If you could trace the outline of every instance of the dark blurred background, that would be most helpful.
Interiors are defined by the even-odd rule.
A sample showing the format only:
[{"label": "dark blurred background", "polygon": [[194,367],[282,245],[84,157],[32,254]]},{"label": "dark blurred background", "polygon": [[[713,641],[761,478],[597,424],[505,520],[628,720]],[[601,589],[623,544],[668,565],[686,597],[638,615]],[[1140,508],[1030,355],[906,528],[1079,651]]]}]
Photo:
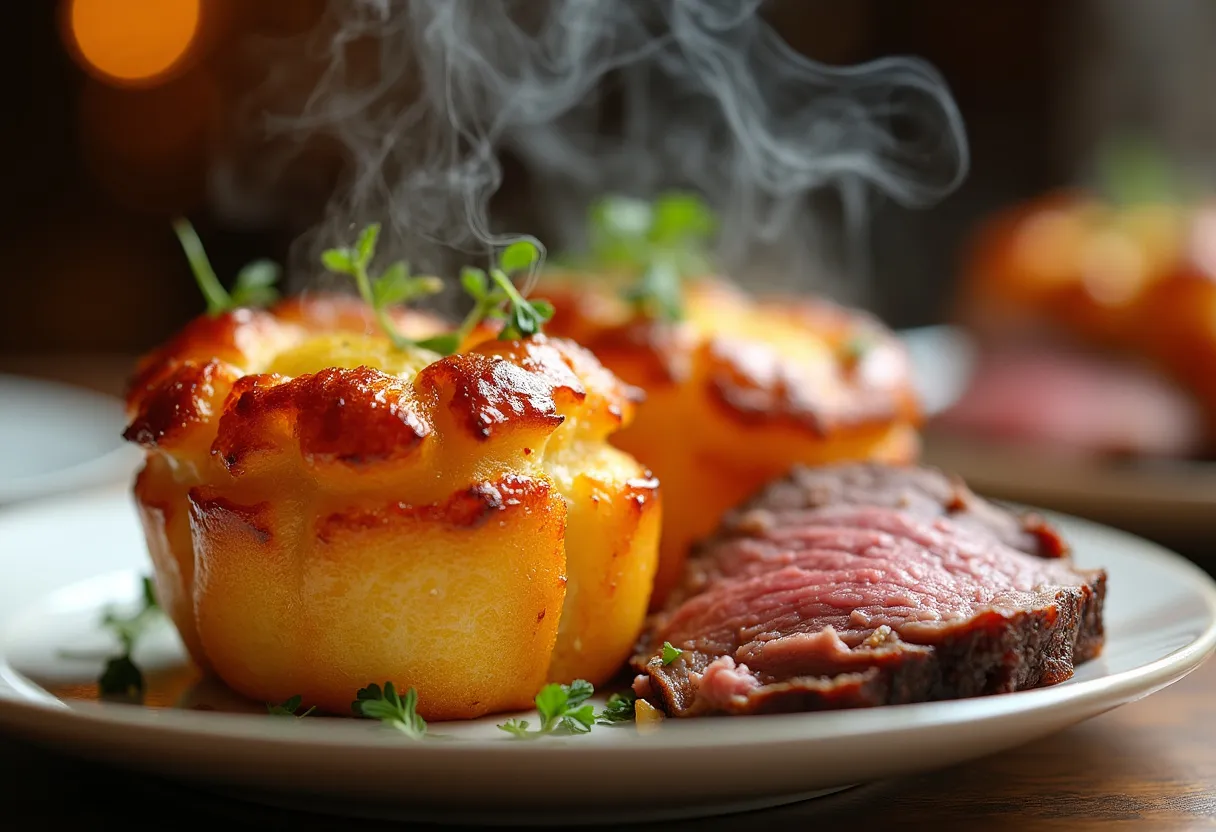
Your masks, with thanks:
[{"label": "dark blurred background", "polygon": [[[199,20],[160,9],[145,18],[165,30],[157,40],[166,53],[120,58],[106,53],[105,26],[140,18],[139,7],[159,0],[107,0],[97,20],[81,15],[74,25],[64,3],[46,1],[11,4],[6,10],[10,29],[28,42],[28,66],[3,75],[9,113],[0,156],[10,211],[0,230],[5,269],[0,319],[0,352],[129,352],[143,350],[168,335],[203,307],[167,221],[177,213],[192,217],[221,276],[258,256],[284,257],[290,241],[322,206],[329,172],[302,168],[294,173],[297,206],[290,222],[214,213],[207,194],[207,176],[215,148],[231,125],[244,95],[261,80],[245,56],[250,35],[283,39],[308,29],[321,12],[324,0],[204,0]],[[975,3],[953,0],[824,2],[789,0],[772,4],[767,12],[785,38],[800,51],[831,64],[853,64],[879,55],[921,55],[944,73],[965,119],[972,151],[972,172],[961,189],[934,208],[915,211],[879,203],[873,217],[875,290],[865,302],[898,327],[934,322],[943,315],[959,244],[977,217],[1010,201],[1073,178],[1086,149],[1070,145],[1065,123],[1071,79],[1078,75],[1077,27],[1096,26],[1083,3],[1033,0]],[[155,76],[123,81],[89,70],[90,62],[109,62],[111,74]],[[168,73],[155,70],[184,47],[186,56]],[[89,26],[99,30],[91,56]]]}]

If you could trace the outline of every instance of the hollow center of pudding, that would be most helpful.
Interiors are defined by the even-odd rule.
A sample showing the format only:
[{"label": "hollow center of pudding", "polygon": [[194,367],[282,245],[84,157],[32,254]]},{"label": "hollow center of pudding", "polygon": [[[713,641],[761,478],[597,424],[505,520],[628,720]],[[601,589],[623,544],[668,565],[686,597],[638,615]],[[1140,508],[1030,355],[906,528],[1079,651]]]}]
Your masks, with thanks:
[{"label": "hollow center of pudding", "polygon": [[329,368],[353,369],[362,366],[399,376],[412,377],[422,369],[440,358],[438,354],[424,349],[413,347],[398,349],[382,336],[359,333],[331,333],[310,338],[297,345],[278,354],[265,371],[293,377],[317,372]]}]

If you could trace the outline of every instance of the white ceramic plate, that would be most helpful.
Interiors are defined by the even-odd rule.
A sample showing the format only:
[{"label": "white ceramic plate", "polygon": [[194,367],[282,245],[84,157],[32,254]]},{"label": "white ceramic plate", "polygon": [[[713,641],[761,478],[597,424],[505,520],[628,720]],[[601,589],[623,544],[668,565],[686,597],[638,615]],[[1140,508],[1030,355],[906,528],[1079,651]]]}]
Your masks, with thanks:
[{"label": "white ceramic plate", "polygon": [[[1216,464],[1198,461],[1070,458],[1037,448],[956,435],[930,425],[925,433],[923,461],[960,475],[975,490],[991,497],[1035,504],[1105,522],[1159,539],[1191,542],[1216,531]],[[960,328],[945,325],[906,330],[899,334],[908,347],[916,383],[930,417],[940,414],[961,396],[974,370],[977,350],[971,338]]]},{"label": "white ceramic plate", "polygon": [[[683,817],[785,803],[854,784],[952,764],[1019,745],[1151,693],[1195,669],[1216,647],[1216,585],[1191,563],[1142,540],[1081,521],[1059,518],[1083,566],[1105,566],[1109,571],[1108,642],[1104,656],[1081,667],[1075,678],[1058,687],[971,700],[838,712],[664,722],[655,734],[640,734],[634,725],[595,729],[590,735],[515,741],[493,726],[505,717],[431,727],[444,737],[415,742],[380,724],[345,719],[268,717],[251,703],[248,714],[222,712],[233,705],[214,686],[189,684],[175,635],[166,628],[136,658],[161,691],[159,705],[207,703],[221,712],[99,703],[71,698],[90,689],[101,663],[87,654],[111,647],[96,623],[105,605],[133,601],[148,564],[130,500],[124,492],[102,492],[0,511],[0,727],[76,753],[285,805],[368,816],[531,823]],[[86,654],[85,658],[62,656],[64,648]]]},{"label": "white ceramic plate", "polygon": [[907,349],[911,363],[914,384],[920,398],[922,407],[927,416],[935,416],[950,407],[963,393],[974,369],[976,355],[973,343],[962,330],[947,324],[902,330],[897,333]]},{"label": "white ceramic plate", "polygon": [[0,504],[9,503],[128,479],[142,454],[120,438],[126,424],[122,403],[115,398],[91,391],[48,381],[0,374]]}]

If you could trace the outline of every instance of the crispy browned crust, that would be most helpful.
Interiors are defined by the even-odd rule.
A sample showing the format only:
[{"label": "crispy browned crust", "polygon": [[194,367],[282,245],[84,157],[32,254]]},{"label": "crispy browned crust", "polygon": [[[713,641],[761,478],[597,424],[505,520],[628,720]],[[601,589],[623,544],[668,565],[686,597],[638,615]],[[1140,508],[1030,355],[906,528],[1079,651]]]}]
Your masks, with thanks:
[{"label": "crispy browned crust", "polygon": [[[289,343],[305,336],[334,332],[376,334],[377,326],[373,314],[361,300],[350,296],[335,294],[312,294],[284,299],[268,309],[240,308],[214,317],[201,316],[193,320],[168,341],[141,359],[128,385],[128,406],[134,410],[143,396],[160,385],[165,375],[182,363],[192,362],[203,364],[217,359],[244,368],[253,363],[268,345]],[[405,331],[419,337],[442,331],[446,326],[442,319],[428,313],[403,308],[392,313],[397,324]]]},{"label": "crispy browned crust", "polygon": [[[646,389],[692,383],[703,385],[707,398],[721,414],[742,426],[795,426],[820,439],[898,421],[919,424],[920,415],[903,346],[891,331],[870,315],[817,298],[796,297],[753,298],[723,283],[706,280],[687,289],[690,306],[702,303],[718,311],[709,313],[710,319],[673,324],[639,317],[605,290],[573,279],[544,285],[536,291],[553,301],[556,311],[548,331],[579,341],[611,368],[630,367],[625,379]],[[833,373],[809,375],[803,363],[751,334],[734,333],[731,319],[736,317],[801,328],[807,339],[821,338],[836,357]]]},{"label": "crispy browned crust", "polygon": [[[433,431],[441,407],[468,436],[483,441],[520,430],[546,436],[564,422],[573,407],[606,434],[628,423],[642,394],[604,369],[590,353],[570,341],[539,336],[512,342],[485,340],[468,351],[436,360],[411,379],[367,367],[331,368],[293,378],[262,372],[276,354],[318,334],[339,331],[346,325],[365,332],[366,316],[355,314],[346,299],[290,301],[269,311],[242,310],[193,322],[175,339],[141,363],[127,401],[132,415],[125,438],[146,448],[173,449],[192,439],[207,439],[211,454],[238,477],[252,455],[293,446],[312,464],[359,466],[400,460],[414,453]],[[431,326],[433,318],[404,316],[402,321],[416,332]]]},{"label": "crispy browned crust", "polygon": [[410,382],[377,370],[362,367],[346,370],[331,368],[290,380],[274,375],[243,376],[233,387],[212,450],[235,475],[249,456],[261,450],[275,450],[280,446],[276,439],[289,424],[302,454],[314,462],[338,462],[350,465],[362,465],[398,459],[411,453],[432,430],[412,401]]},{"label": "crispy browned crust", "polygon": [[316,536],[323,541],[352,532],[422,521],[459,529],[478,529],[493,520],[506,522],[512,514],[547,511],[553,486],[544,480],[514,475],[506,475],[493,482],[482,482],[454,494],[441,503],[421,505],[393,502],[363,510],[349,510],[332,513],[318,519],[316,526]]},{"label": "crispy browned crust", "polygon": [[126,439],[147,448],[153,448],[172,441],[182,433],[209,420],[239,376],[234,366],[217,358],[204,363],[188,360],[175,367],[160,373],[156,383],[146,383],[138,392],[139,407],[124,434]]}]

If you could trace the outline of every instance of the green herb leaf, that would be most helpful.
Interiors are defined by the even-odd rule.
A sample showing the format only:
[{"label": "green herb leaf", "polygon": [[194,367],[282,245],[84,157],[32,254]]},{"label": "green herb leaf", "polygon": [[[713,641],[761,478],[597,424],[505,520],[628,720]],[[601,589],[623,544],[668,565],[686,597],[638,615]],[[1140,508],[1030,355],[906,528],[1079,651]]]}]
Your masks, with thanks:
[{"label": "green herb leaf", "polygon": [[663,645],[661,656],[663,665],[670,665],[683,654],[683,650],[674,647],[669,642],[665,641]]},{"label": "green herb leaf", "polygon": [[567,686],[558,684],[548,684],[542,688],[535,698],[535,705],[544,725],[555,721],[560,718],[567,706],[569,695]]},{"label": "green herb leaf", "polygon": [[625,298],[633,302],[636,308],[650,317],[673,321],[682,319],[683,296],[682,291],[682,278],[674,263],[660,259],[649,264],[644,270],[638,283],[624,291]]},{"label": "green herb leaf", "polygon": [[601,724],[612,724],[633,721],[635,717],[635,708],[636,695],[631,691],[621,693],[615,693],[609,696],[604,709],[600,714],[597,721]]},{"label": "green herb leaf", "polygon": [[442,280],[432,276],[411,276],[407,264],[402,261],[394,262],[379,275],[373,275],[370,270],[380,232],[379,223],[373,223],[362,231],[353,247],[341,247],[325,250],[321,256],[322,263],[329,271],[353,277],[360,296],[374,311],[378,324],[397,348],[402,349],[421,344],[402,335],[397,329],[389,313],[389,306],[437,293],[442,290]]},{"label": "green herb leaf", "polygon": [[466,267],[461,270],[460,277],[462,286],[468,295],[476,301],[484,300],[489,292],[489,283],[486,273],[481,269]]},{"label": "green herb leaf", "polygon": [[369,266],[374,258],[375,250],[381,228],[380,223],[371,223],[361,232],[352,255],[354,261],[365,267]]},{"label": "green herb leaf", "polygon": [[694,194],[671,192],[659,196],[651,203],[631,197],[612,196],[600,200],[591,207],[589,219],[592,260],[603,268],[630,270],[637,275],[636,282],[624,290],[624,295],[642,315],[674,321],[682,317],[682,281],[708,268],[707,248],[717,226],[716,219],[706,203]]},{"label": "green herb leaf", "polygon": [[155,608],[159,609],[159,604],[155,592],[155,586],[152,578],[148,576],[144,576],[141,580],[142,594],[144,609],[151,609]]},{"label": "green herb leaf", "polygon": [[352,274],[355,268],[355,261],[352,259],[350,249],[336,248],[324,251],[321,258],[324,266],[331,271],[339,273]]},{"label": "green herb leaf", "polygon": [[295,695],[286,700],[282,703],[278,704],[267,703],[267,710],[269,714],[283,716],[293,716],[297,718],[304,718],[310,714],[315,710],[315,706],[310,706],[307,710],[302,713],[297,713],[302,704],[302,697],[299,695]]},{"label": "green herb leaf", "polygon": [[653,244],[668,246],[701,243],[716,232],[716,219],[709,207],[700,198],[690,194],[677,192],[662,195],[654,202],[649,237]]},{"label": "green herb leaf", "polygon": [[530,269],[540,258],[540,251],[532,241],[522,240],[510,244],[499,256],[498,265],[503,271],[508,273]]},{"label": "green herb leaf", "polygon": [[244,267],[238,274],[231,296],[234,306],[263,306],[271,304],[279,298],[279,293],[274,287],[280,276],[281,270],[279,265],[269,260],[263,259],[252,262]]},{"label": "green herb leaf", "polygon": [[267,259],[259,259],[248,264],[238,273],[236,284],[237,288],[254,289],[260,289],[274,286],[280,277],[281,269],[277,263]]},{"label": "green herb leaf", "polygon": [[186,219],[176,219],[172,225],[189,262],[196,281],[206,301],[208,315],[215,316],[238,307],[268,305],[278,299],[279,294],[273,287],[280,275],[280,267],[271,261],[263,259],[254,261],[242,268],[237,277],[231,294],[223,288],[208,259],[200,239],[191,224]]},{"label": "green herb leaf", "polygon": [[490,276],[497,288],[506,297],[505,324],[498,337],[503,340],[512,340],[539,333],[543,330],[543,324],[551,318],[554,312],[554,306],[546,300],[540,299],[530,301],[524,298],[513,285],[505,272],[500,269],[491,269]]},{"label": "green herb leaf", "polygon": [[578,679],[571,682],[571,684],[565,688],[567,708],[574,708],[580,706],[594,694],[594,687],[588,682],[582,679]]},{"label": "green herb leaf", "polygon": [[1170,164],[1163,150],[1145,139],[1132,135],[1120,135],[1105,141],[1098,150],[1097,163],[1100,186],[1106,197],[1116,205],[1124,207],[1147,204],[1180,202],[1184,197],[1184,189],[1177,172]]},{"label": "green herb leaf", "polygon": [[417,342],[418,346],[443,355],[450,355],[456,352],[460,346],[461,340],[457,333],[453,332],[430,337]]},{"label": "green herb leaf", "polygon": [[529,731],[527,721],[513,719],[497,727],[520,738],[530,738],[553,733],[558,730],[572,734],[588,733],[596,722],[594,707],[586,701],[594,694],[594,687],[586,681],[579,679],[567,685],[553,683],[545,685],[535,697],[535,705],[542,722],[535,731]]},{"label": "green herb leaf", "polygon": [[397,261],[387,267],[373,285],[373,295],[377,304],[381,306],[391,305],[399,302],[409,296],[410,290],[410,280],[407,265],[402,261]]},{"label": "green herb leaf", "polygon": [[511,734],[518,738],[527,738],[529,735],[529,725],[528,721],[513,718],[504,723],[497,725],[499,729]]},{"label": "green herb leaf", "polygon": [[590,703],[569,711],[561,717],[562,726],[571,733],[589,733],[595,722],[594,708]]},{"label": "green herb leaf", "polygon": [[145,687],[144,677],[127,652],[108,660],[98,682],[100,696],[107,698],[116,698],[137,701],[142,697]]},{"label": "green herb leaf", "polygon": [[373,683],[358,691],[356,699],[352,704],[352,710],[356,715],[372,719],[376,719],[400,731],[412,739],[422,739],[427,733],[427,723],[416,713],[417,701],[417,690],[411,687],[402,698],[398,695],[392,682],[386,682],[382,690],[379,685]]},{"label": "green herb leaf", "polygon": [[141,583],[141,607],[133,613],[124,615],[108,609],[103,615],[101,624],[105,628],[111,630],[121,643],[126,653],[130,653],[138,639],[154,624],[162,618],[162,612],[157,602],[153,584],[150,578],[143,577]]},{"label": "green herb leaf", "polygon": [[411,277],[406,262],[398,261],[389,266],[373,284],[373,298],[380,307],[390,306],[441,292],[444,284],[439,278],[430,276]]},{"label": "green herb leaf", "polygon": [[178,219],[173,222],[173,228],[185,253],[196,281],[206,301],[208,315],[215,316],[231,308],[231,299],[219,281],[209,261],[201,241],[191,223],[184,219]]},{"label": "green herb leaf", "polygon": [[122,653],[109,658],[98,681],[100,696],[136,700],[143,696],[144,680],[141,672],[132,659],[131,655],[137,643],[152,625],[163,618],[163,613],[157,601],[153,581],[145,575],[141,581],[141,607],[135,612],[124,616],[108,609],[103,615],[101,623],[103,627],[111,630],[120,642]]}]

